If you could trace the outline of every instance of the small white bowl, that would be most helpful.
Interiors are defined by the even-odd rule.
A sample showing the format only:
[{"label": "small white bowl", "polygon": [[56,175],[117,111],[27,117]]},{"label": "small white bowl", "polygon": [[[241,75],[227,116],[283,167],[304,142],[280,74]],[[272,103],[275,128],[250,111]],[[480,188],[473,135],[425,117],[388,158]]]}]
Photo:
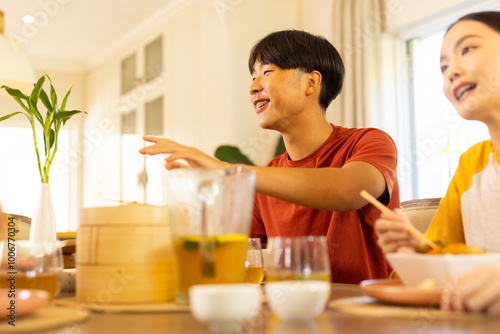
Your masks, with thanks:
[{"label": "small white bowl", "polygon": [[278,316],[282,320],[288,322],[306,322],[310,321],[321,313],[325,308],[330,296],[331,284],[327,281],[289,281],[269,282],[265,284],[265,291],[271,308]]},{"label": "small white bowl", "polygon": [[210,331],[219,332],[221,331],[232,332],[240,331],[245,323],[253,317],[257,315],[261,306],[261,290],[259,286],[250,284],[208,284],[204,285],[195,285],[190,288],[189,293],[189,301],[192,314],[199,321],[208,325]]}]

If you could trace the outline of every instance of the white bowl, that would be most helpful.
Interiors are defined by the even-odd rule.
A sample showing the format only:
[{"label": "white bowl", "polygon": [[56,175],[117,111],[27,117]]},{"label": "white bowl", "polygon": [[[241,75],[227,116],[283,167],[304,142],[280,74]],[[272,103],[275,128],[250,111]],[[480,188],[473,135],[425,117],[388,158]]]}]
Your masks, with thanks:
[{"label": "white bowl", "polygon": [[278,316],[281,320],[289,322],[306,322],[311,320],[320,314],[325,308],[330,296],[330,292],[331,284],[327,281],[287,281],[269,282],[265,284],[265,291],[271,308]]},{"label": "white bowl", "polygon": [[259,286],[250,284],[207,284],[205,285],[195,285],[190,288],[189,293],[189,301],[192,314],[198,321],[208,324],[210,331],[240,331],[245,323],[250,319],[258,314],[261,304],[261,290]]},{"label": "white bowl", "polygon": [[404,285],[409,286],[416,286],[425,281],[433,280],[436,289],[442,289],[448,280],[455,278],[466,272],[483,265],[488,265],[500,268],[500,253],[470,254],[437,254],[433,255],[429,254],[390,253],[385,255],[389,263],[399,276]]}]

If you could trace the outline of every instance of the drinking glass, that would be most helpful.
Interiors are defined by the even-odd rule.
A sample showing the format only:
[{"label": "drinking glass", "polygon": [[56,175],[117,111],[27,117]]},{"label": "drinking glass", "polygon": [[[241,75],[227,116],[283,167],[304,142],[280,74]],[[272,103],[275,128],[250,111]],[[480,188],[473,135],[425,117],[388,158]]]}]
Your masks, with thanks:
[{"label": "drinking glass", "polygon": [[63,268],[63,261],[62,252],[58,242],[18,240],[9,241],[5,240],[0,242],[0,288],[19,290],[22,289],[38,289],[48,291],[50,300],[53,300],[60,290],[59,274]]},{"label": "drinking glass", "polygon": [[266,277],[266,282],[289,280],[317,280],[331,282],[331,270],[328,250],[325,236],[297,236],[295,237],[273,237],[269,238],[267,247],[270,251],[272,261],[267,268]]},{"label": "drinking glass", "polygon": [[245,268],[246,269],[245,276],[245,282],[259,285],[262,283],[264,276],[264,272],[262,250],[261,242],[260,238],[248,238],[248,247],[246,255]]},{"label": "drinking glass", "polygon": [[250,229],[255,177],[255,173],[240,167],[226,169],[178,169],[170,171],[165,175],[166,205],[170,224],[177,278],[176,295],[176,304],[187,304],[189,300],[188,292],[191,286],[200,284],[243,283],[245,278],[245,263],[248,234]]}]

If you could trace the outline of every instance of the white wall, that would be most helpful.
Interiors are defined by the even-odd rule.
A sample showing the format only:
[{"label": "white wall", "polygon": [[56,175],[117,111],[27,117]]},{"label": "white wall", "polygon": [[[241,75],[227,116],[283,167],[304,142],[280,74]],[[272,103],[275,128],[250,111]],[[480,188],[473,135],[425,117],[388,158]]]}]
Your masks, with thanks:
[{"label": "white wall", "polygon": [[[138,41],[124,48],[114,56],[88,73],[85,80],[85,104],[89,113],[86,119],[84,137],[94,133],[84,144],[85,171],[84,176],[84,206],[102,205],[108,199],[119,199],[120,184],[119,165],[119,138],[120,114],[151,99],[159,94],[163,94],[165,112],[164,135],[183,144],[196,147],[211,155],[220,144],[237,145],[257,163],[263,164],[271,158],[277,139],[276,135],[260,130],[248,96],[248,87],[251,81],[247,64],[248,54],[255,41],[273,30],[300,28],[299,0],[276,0],[208,1],[192,1],[159,24],[154,32],[149,31],[141,37],[135,36]],[[140,87],[125,97],[120,97],[120,61],[130,54],[141,50],[146,43],[163,34],[165,73],[154,87]]]},{"label": "white wall", "polygon": [[500,5],[500,1],[496,0],[408,0],[384,0],[387,11],[387,32],[396,34],[405,31],[410,31],[414,28],[424,25],[428,26],[432,28],[441,29],[452,22],[457,18],[467,13],[474,11],[479,11],[494,4]]}]

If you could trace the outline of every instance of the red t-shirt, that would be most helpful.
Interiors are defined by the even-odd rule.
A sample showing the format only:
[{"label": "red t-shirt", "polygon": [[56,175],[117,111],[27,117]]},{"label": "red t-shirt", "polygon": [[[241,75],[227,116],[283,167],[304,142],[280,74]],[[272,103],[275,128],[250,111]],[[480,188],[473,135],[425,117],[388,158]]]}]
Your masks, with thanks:
[{"label": "red t-shirt", "polygon": [[[374,222],[380,215],[380,211],[370,204],[356,211],[343,212],[318,210],[294,204],[261,194],[256,192],[251,233],[252,237],[259,237],[265,240],[269,237],[278,236],[326,235],[329,251],[333,282],[356,284],[365,279],[386,278],[390,272],[390,268],[381,249],[376,245],[377,238],[374,231]],[[322,146],[310,155],[300,160],[290,161],[286,152],[270,161],[267,166],[297,168],[341,167],[348,162],[361,161],[369,163],[379,169],[386,181],[386,192],[379,199],[391,209],[399,207],[399,190],[396,171],[397,161],[397,152],[394,142],[385,132],[372,128],[346,128],[331,125],[335,128],[332,133]]]}]

